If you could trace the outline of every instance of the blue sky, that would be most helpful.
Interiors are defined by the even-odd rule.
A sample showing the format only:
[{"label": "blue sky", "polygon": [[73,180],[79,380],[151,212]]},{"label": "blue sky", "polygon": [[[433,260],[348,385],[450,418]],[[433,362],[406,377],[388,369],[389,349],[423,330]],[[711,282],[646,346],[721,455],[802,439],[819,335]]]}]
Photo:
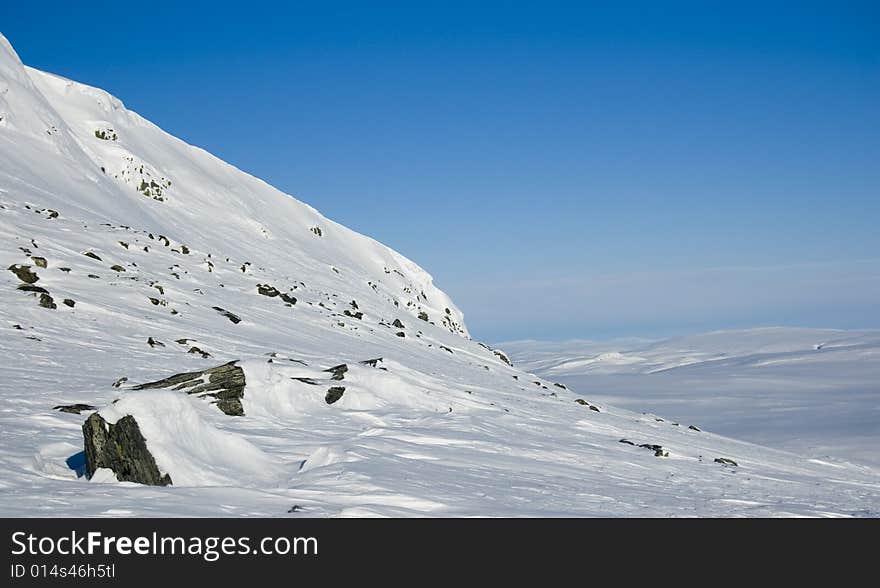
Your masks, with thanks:
[{"label": "blue sky", "polygon": [[333,219],[387,243],[427,268],[463,309],[472,332],[481,339],[661,336],[708,329],[771,325],[880,328],[880,5],[870,2],[705,2],[527,3],[202,3],[3,3],[0,28],[29,65],[107,89],[161,127],[308,202]]}]

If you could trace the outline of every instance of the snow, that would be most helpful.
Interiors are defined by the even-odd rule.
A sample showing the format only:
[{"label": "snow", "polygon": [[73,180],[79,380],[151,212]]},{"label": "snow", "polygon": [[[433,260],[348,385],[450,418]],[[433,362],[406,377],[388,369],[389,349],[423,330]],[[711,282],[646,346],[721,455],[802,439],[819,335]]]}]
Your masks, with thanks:
[{"label": "snow", "polygon": [[[711,420],[700,420],[701,432],[644,414],[631,402],[615,408],[613,390],[593,385],[554,387],[557,374],[529,375],[555,365],[548,355],[539,364],[512,367],[469,336],[462,313],[420,266],[373,240],[334,223],[306,204],[163,132],[104,91],[23,66],[4,38],[0,37],[0,324],[0,436],[0,516],[877,516],[880,511],[880,476],[872,465],[802,452],[799,446],[769,447],[721,436]],[[72,465],[83,448],[81,426],[87,415],[58,412],[52,406],[91,403],[109,420],[134,416],[161,471],[170,474],[174,485],[160,488],[116,481],[114,473],[100,470],[88,481]],[[205,398],[173,390],[133,390],[133,385],[235,361],[245,370],[244,416],[228,416]],[[592,357],[571,356],[567,362],[604,358],[580,367],[624,370],[643,381],[643,372],[724,357],[708,344],[667,361],[648,350],[601,349]],[[44,309],[6,266],[29,264],[58,307]],[[793,351],[779,342],[761,350],[759,370],[800,369]],[[871,349],[828,334],[819,353],[871,354]],[[257,285],[269,285],[297,300],[295,304],[258,293]],[[346,388],[339,400],[329,405],[325,394],[332,385]],[[669,458],[619,440],[665,447]],[[340,381],[326,370],[341,363],[349,367]],[[713,462],[721,456],[737,461],[736,468]],[[214,307],[241,317],[234,324]],[[32,257],[46,258],[48,267],[38,267]],[[598,406],[598,413],[575,399]]]},{"label": "snow", "polygon": [[[509,342],[503,344],[520,366],[578,389],[596,389],[595,400],[641,411],[646,411],[684,422],[698,422],[711,431],[821,459],[844,460],[880,467],[880,455],[876,451],[880,430],[880,330],[765,328],[708,333],[657,341],[626,341]],[[614,362],[602,361],[607,357],[617,358]]]}]

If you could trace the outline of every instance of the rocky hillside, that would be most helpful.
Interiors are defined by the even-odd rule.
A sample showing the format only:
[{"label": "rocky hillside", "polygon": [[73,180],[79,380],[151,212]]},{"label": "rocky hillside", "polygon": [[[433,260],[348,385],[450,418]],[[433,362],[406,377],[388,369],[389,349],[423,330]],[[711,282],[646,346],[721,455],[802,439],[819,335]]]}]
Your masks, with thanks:
[{"label": "rocky hillside", "polygon": [[[591,397],[518,370],[502,352],[471,340],[460,311],[419,266],[379,243],[328,220],[312,208],[157,128],[103,91],[23,66],[5,38],[0,37],[0,314],[2,468],[0,512],[6,515],[213,515],[331,516],[336,515],[598,515],[877,514],[880,502],[876,471],[817,462],[712,435],[697,425],[597,405]],[[388,211],[404,221],[406,211]]]}]

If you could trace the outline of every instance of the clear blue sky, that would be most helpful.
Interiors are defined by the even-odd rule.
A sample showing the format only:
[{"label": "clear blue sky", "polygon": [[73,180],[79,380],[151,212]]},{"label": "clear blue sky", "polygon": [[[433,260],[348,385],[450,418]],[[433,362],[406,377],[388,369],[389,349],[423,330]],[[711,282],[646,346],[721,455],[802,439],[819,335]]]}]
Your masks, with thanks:
[{"label": "clear blue sky", "polygon": [[613,2],[613,7],[554,2],[260,3],[216,2],[184,7],[176,3],[2,2],[0,26],[27,64],[107,89],[158,125],[319,208],[325,215],[389,244],[428,269],[464,310],[472,332],[483,340],[673,334],[695,330],[764,325],[880,327],[880,2],[707,2]]}]

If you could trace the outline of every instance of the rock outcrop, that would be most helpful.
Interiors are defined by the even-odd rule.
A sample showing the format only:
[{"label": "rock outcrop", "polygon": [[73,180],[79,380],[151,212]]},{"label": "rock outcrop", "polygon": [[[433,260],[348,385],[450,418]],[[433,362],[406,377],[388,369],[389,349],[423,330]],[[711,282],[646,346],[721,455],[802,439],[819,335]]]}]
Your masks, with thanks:
[{"label": "rock outcrop", "polygon": [[230,416],[244,416],[244,411],[240,400],[244,396],[245,380],[244,370],[236,365],[236,360],[226,364],[205,370],[196,372],[180,373],[158,381],[133,386],[134,390],[156,389],[161,388],[183,391],[187,394],[213,398],[214,402],[221,411]]},{"label": "rock outcrop", "polygon": [[87,474],[90,478],[99,468],[107,468],[114,472],[118,480],[157,486],[164,486],[172,484],[170,475],[161,473],[133,416],[128,415],[120,419],[115,423],[109,423],[98,413],[92,413],[83,425],[84,447]]}]

